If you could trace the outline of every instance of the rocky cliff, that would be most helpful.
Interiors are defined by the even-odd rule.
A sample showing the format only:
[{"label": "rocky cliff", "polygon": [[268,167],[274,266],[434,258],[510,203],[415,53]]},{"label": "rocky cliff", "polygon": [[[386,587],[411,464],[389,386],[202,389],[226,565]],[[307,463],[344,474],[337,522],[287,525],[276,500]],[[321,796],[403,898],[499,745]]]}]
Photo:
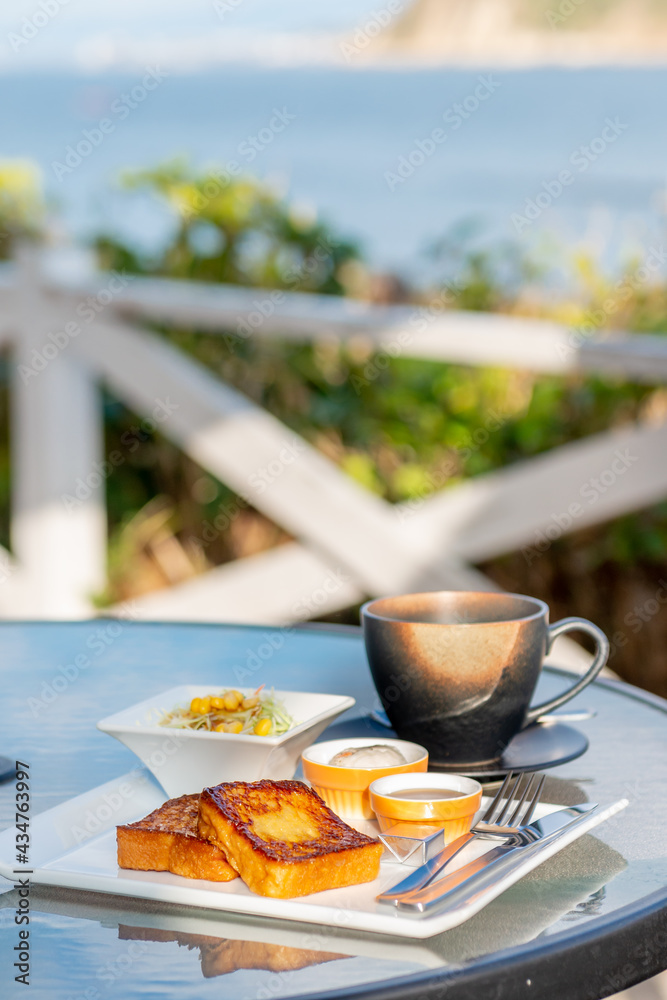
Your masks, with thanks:
[{"label": "rocky cliff", "polygon": [[667,0],[415,0],[411,3],[405,0],[401,9],[367,49],[371,58],[386,57],[407,61],[455,63],[480,60],[514,64],[565,63],[630,63],[667,61]]}]

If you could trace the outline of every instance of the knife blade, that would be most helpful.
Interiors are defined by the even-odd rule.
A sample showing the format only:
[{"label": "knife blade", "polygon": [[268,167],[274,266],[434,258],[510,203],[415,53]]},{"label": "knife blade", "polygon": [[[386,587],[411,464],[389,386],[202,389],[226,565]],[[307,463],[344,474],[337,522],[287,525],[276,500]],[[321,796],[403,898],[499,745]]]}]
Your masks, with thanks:
[{"label": "knife blade", "polygon": [[[460,873],[464,873],[456,884],[490,865],[511,851],[524,849],[531,844],[552,836],[576,821],[582,816],[586,816],[598,806],[593,803],[586,803],[576,806],[562,808],[551,813],[539,820],[535,820],[522,831],[522,842],[517,843],[517,838],[513,837],[457,871],[450,876],[446,876],[434,883],[442,891],[446,890],[444,884],[448,878],[455,879]],[[425,893],[433,877],[461,850],[471,841],[481,835],[470,832],[452,843],[433,859],[414,871],[391,889],[384,892],[376,897],[377,901],[391,903],[400,906],[403,899],[414,901],[419,892]]]},{"label": "knife blade", "polygon": [[492,898],[503,890],[506,878],[510,872],[542,852],[551,855],[553,845],[573,828],[590,822],[591,818],[597,814],[596,823],[608,818],[628,805],[628,800],[624,799],[606,808],[587,803],[554,812],[529,825],[531,840],[521,845],[501,845],[469,864],[420,890],[403,896],[395,902],[400,909],[422,912],[436,905],[446,902],[449,908],[474,902],[482,895],[488,895]]}]

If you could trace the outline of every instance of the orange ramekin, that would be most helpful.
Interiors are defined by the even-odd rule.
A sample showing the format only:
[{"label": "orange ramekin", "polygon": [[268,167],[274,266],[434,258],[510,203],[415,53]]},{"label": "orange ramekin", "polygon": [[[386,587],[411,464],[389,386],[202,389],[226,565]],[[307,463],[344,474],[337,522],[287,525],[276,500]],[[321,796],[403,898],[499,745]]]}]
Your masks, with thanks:
[{"label": "orange ramekin", "polygon": [[[433,824],[444,829],[445,844],[449,843],[469,831],[474,817],[480,806],[482,797],[482,787],[476,780],[457,775],[431,772],[425,777],[416,774],[383,777],[372,782],[369,790],[370,802],[382,832],[397,823]],[[419,789],[423,788],[451,790],[460,793],[453,799],[403,799],[395,797],[395,793],[408,789]]]},{"label": "orange ramekin", "polygon": [[[376,737],[372,738],[346,738],[314,744],[302,753],[302,765],[305,778],[333,811],[341,816],[354,819],[375,819],[371,806],[368,791],[371,782],[386,776],[428,771],[428,752],[421,746],[406,741]],[[361,748],[380,744],[394,747],[407,759],[406,764],[387,767],[355,768],[329,765],[328,761],[337,753],[348,748]]]}]

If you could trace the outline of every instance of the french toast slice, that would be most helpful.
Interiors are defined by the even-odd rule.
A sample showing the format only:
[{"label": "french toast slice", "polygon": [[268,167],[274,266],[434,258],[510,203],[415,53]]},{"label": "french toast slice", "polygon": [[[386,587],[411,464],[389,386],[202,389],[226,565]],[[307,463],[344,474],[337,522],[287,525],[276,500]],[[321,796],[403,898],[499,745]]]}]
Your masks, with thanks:
[{"label": "french toast slice", "polygon": [[371,881],[378,876],[383,844],[350,827],[337,816],[313,790],[300,781],[289,780],[279,781],[261,780],[253,783],[231,782],[204,789],[199,800],[198,835],[222,850],[230,863],[252,891],[262,895],[285,898],[307,895],[315,892]]},{"label": "french toast slice", "polygon": [[237,875],[235,869],[229,865],[223,852],[217,847],[199,838],[197,832],[199,794],[192,794],[169,800],[146,817],[136,822],[117,827],[117,855],[119,867],[138,870],[168,871],[189,878],[224,882],[233,880]]}]

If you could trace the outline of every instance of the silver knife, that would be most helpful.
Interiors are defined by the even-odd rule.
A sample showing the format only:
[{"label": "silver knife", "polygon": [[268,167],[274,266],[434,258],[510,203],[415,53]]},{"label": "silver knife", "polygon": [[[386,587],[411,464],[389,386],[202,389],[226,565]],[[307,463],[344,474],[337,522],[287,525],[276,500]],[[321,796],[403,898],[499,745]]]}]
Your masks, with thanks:
[{"label": "silver knife", "polygon": [[[453,891],[481,873],[486,874],[491,868],[494,879],[508,855],[520,855],[523,859],[527,853],[552,842],[565,830],[587,819],[598,806],[592,802],[556,810],[539,820],[534,821],[521,831],[521,843],[515,838],[494,848],[479,858],[454,872],[421,888],[415,886],[424,886],[424,878],[430,878],[434,866],[436,871],[442,867],[443,855],[454,848],[452,855],[459,849],[456,841],[440,855],[417,870],[392,889],[388,890],[377,897],[377,901],[392,903],[400,908],[423,911],[441,900],[446,893],[448,898]],[[416,877],[420,872],[424,873],[420,882]],[[442,863],[436,868],[438,860]]]},{"label": "silver knife", "polygon": [[[471,841],[481,836],[485,839],[489,839],[489,834],[478,834],[473,830],[456,839],[441,852],[422,865],[416,868],[400,882],[391,889],[377,897],[377,901],[388,902],[393,902],[397,896],[420,888],[427,885],[439,871],[443,868]],[[498,838],[503,842],[516,846],[516,837],[510,840],[506,835]],[[551,814],[567,813],[568,807],[564,807]]]}]

